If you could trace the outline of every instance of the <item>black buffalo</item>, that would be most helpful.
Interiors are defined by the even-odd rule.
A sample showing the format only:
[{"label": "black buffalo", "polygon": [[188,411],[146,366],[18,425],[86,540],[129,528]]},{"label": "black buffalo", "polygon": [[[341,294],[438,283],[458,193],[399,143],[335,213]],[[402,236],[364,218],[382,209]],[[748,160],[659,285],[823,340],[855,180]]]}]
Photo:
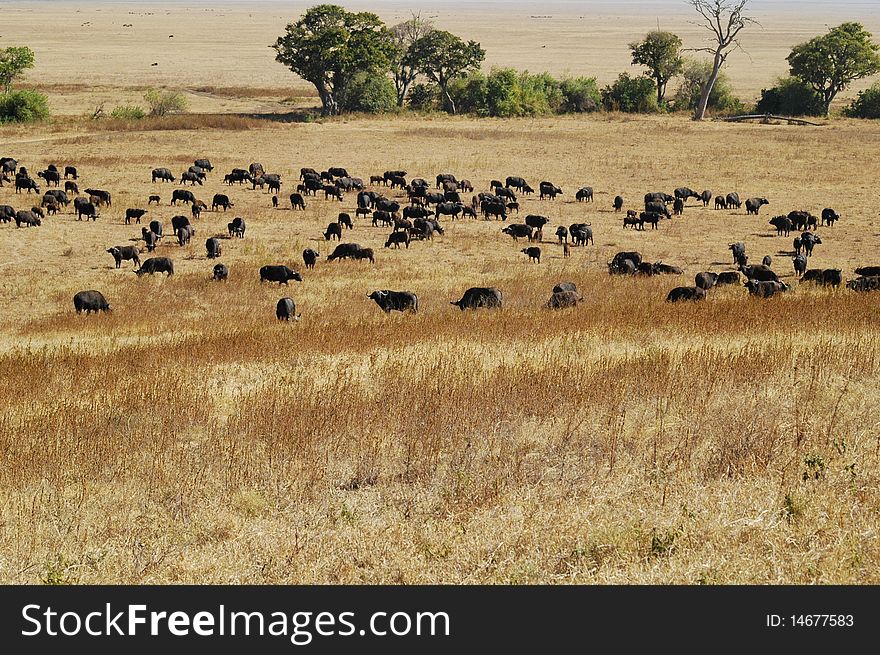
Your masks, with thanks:
[{"label": "black buffalo", "polygon": [[749,214],[759,215],[758,214],[761,206],[770,203],[766,198],[755,198],[750,198],[745,201],[747,212]]},{"label": "black buffalo", "polygon": [[212,237],[207,239],[205,244],[207,255],[209,259],[220,257],[222,253],[222,248],[221,243],[219,238]]},{"label": "black buffalo", "polygon": [[297,272],[283,265],[267,265],[260,268],[260,282],[269,281],[287,285],[290,280],[302,282],[302,276]]},{"label": "black buffalo", "polygon": [[327,258],[328,261],[333,261],[339,259],[356,259],[354,260],[366,259],[373,263],[375,262],[373,249],[366,248],[354,243],[340,243]]},{"label": "black buffalo", "polygon": [[139,276],[146,274],[152,274],[164,272],[168,274],[169,277],[174,274],[173,263],[168,257],[153,257],[144,261],[139,269],[134,272]]},{"label": "black buffalo", "polygon": [[89,313],[102,311],[111,311],[111,306],[101,292],[94,290],[87,290],[76,293],[73,298],[74,306],[77,314],[84,312]]},{"label": "black buffalo", "polygon": [[577,191],[575,196],[577,201],[593,202],[593,188],[588,186],[584,186]]},{"label": "black buffalo", "polygon": [[696,301],[703,300],[706,296],[706,290],[698,286],[693,287],[677,287],[673,289],[667,294],[666,301],[671,302]]},{"label": "black buffalo", "polygon": [[178,201],[186,203],[194,203],[196,199],[192,191],[184,189],[175,189],[172,194],[171,205],[177,206],[176,205]]},{"label": "black buffalo", "polygon": [[460,300],[451,302],[452,305],[458,306],[460,310],[484,308],[502,308],[502,293],[499,289],[492,287],[473,287],[466,290]]},{"label": "black buffalo", "polygon": [[219,263],[213,267],[212,278],[217,281],[224,281],[228,279],[228,268],[225,264]]},{"label": "black buffalo", "polygon": [[152,170],[152,182],[154,183],[158,180],[173,182],[176,179],[168,168],[157,168]]},{"label": "black buffalo", "polygon": [[576,291],[577,290],[564,290],[556,291],[555,288],[547,304],[548,308],[553,309],[562,309],[576,306],[582,299]]},{"label": "black buffalo", "polygon": [[308,248],[303,251],[302,255],[306,269],[314,269],[317,259],[321,254],[310,248]]},{"label": "black buffalo", "polygon": [[133,261],[135,266],[140,267],[141,263],[139,256],[139,249],[135,246],[118,246],[109,248],[106,252],[107,252],[113,256],[115,263],[115,268],[120,269],[122,261],[129,260]]},{"label": "black buffalo", "polygon": [[375,301],[378,306],[386,313],[393,311],[417,313],[418,309],[418,299],[416,294],[408,291],[377,290],[367,295],[367,297]]},{"label": "black buffalo", "polygon": [[276,319],[281,320],[289,321],[292,319],[296,321],[300,320],[300,315],[296,315],[296,309],[294,300],[288,297],[284,297],[279,300],[276,305]]}]

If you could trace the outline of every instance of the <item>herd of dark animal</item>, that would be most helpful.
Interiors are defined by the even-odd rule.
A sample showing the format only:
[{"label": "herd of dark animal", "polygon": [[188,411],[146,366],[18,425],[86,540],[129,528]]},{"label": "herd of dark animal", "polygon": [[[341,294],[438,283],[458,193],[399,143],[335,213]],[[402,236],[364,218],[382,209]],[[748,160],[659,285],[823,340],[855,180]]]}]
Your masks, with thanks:
[{"label": "herd of dark animal", "polygon": [[[475,190],[471,182],[443,172],[435,177],[435,192],[425,178],[406,179],[407,171],[393,170],[370,176],[370,184],[403,190],[409,203],[405,205],[374,190],[366,190],[362,179],[351,176],[345,168],[332,167],[325,171],[302,167],[297,190],[289,195],[291,210],[305,210],[307,197],[323,192],[325,198],[343,202],[345,192],[356,191],[356,217],[370,217],[373,226],[392,226],[385,248],[409,247],[413,240],[429,240],[445,232],[438,219],[442,216],[507,220],[510,211],[519,214],[518,192],[527,196],[535,192],[524,178],[515,176],[490,181],[490,192],[479,192],[466,204],[460,194]],[[771,268],[771,257],[765,257],[760,265],[749,265],[744,242],[729,244],[736,269],[718,273],[705,271],[696,274],[694,286],[675,287],[666,295],[669,302],[703,299],[712,287],[740,283],[743,274],[749,294],[765,298],[790,289]],[[819,226],[833,226],[840,217],[832,208],[825,208],[819,218],[801,209],[769,220],[779,235],[788,236],[793,229],[803,232],[793,240],[793,267],[800,280],[836,287],[844,280],[840,269],[807,269],[808,259],[822,240],[815,232]],[[643,230],[646,223],[656,230],[661,220],[682,215],[690,197],[708,207],[714,195],[709,189],[698,193],[687,187],[678,187],[673,194],[654,192],[644,195],[644,211],[627,210],[622,227]],[[47,189],[40,206],[18,211],[0,204],[0,222],[15,221],[18,227],[40,226],[46,212],[54,215],[71,202],[68,193],[79,194],[77,168],[66,165],[63,176],[66,189]],[[611,275],[682,275],[682,269],[662,262],[646,262],[638,251],[618,252],[607,266]],[[373,249],[354,243],[342,243],[343,230],[355,227],[349,213],[342,211],[323,233],[323,239],[340,241],[326,261],[346,259],[376,261]],[[133,261],[136,274],[175,273],[171,258],[156,256],[140,261],[141,247],[128,245],[106,249],[119,269],[123,261]],[[248,184],[278,194],[283,183],[279,174],[266,173],[262,165],[254,162],[246,169],[237,167],[223,178],[228,186]],[[167,167],[152,169],[152,183],[180,181],[180,185],[202,186],[213,167],[208,159],[198,159],[177,178]],[[367,294],[383,311],[418,312],[419,300],[413,292],[384,289]],[[90,187],[72,200],[77,219],[97,220],[99,207],[112,207],[111,193]],[[15,159],[4,157],[0,159],[0,186],[14,178],[15,192],[40,193],[39,185]],[[453,303],[461,309],[501,308],[502,292],[494,287],[472,287]],[[517,241],[520,237],[535,243],[543,243],[543,228],[551,221],[545,216],[528,214],[522,223],[509,223],[501,231]],[[566,258],[569,254],[569,238],[575,247],[595,243],[590,222],[557,227],[555,234]],[[859,291],[880,290],[880,265],[855,269],[859,277],[846,283],[846,287]],[[76,293],[74,301],[76,312],[109,311],[110,305],[99,291],[92,290]],[[575,306],[581,299],[573,283],[561,283],[554,288],[547,307],[558,309]],[[284,265],[265,265],[259,271],[260,280],[281,283],[303,280],[301,274]],[[172,191],[171,205],[189,204],[193,220],[209,207],[188,189],[177,188]],[[177,215],[171,218],[172,231],[180,246],[188,245],[197,232],[189,216]],[[156,219],[140,230],[146,250],[152,253],[165,236],[162,223]],[[299,320],[293,299],[286,297],[278,301],[275,314],[279,320]],[[715,197],[715,209],[740,208],[743,203],[735,192]],[[50,186],[58,187],[63,177],[56,166],[51,165],[36,175]],[[553,200],[564,191],[548,180],[539,183],[539,198]],[[245,218],[236,217],[227,225],[229,238],[245,238]],[[208,260],[222,256],[221,239],[214,235],[204,242]],[[216,193],[211,200],[210,211],[227,210],[235,206],[225,193]],[[126,208],[124,224],[140,224],[148,209]],[[756,215],[769,200],[758,196],[745,201],[747,214]],[[321,253],[307,247],[302,254],[306,269],[313,269]],[[594,188],[584,185],[575,194],[576,202],[594,202]],[[220,262],[213,267],[212,278],[219,281],[228,280],[229,268]],[[541,247],[532,245],[521,250],[532,262],[541,263]],[[626,201],[618,194],[611,203],[614,212],[622,212]],[[149,195],[147,206],[161,203],[160,195]],[[278,195],[272,195],[272,206],[278,208]]]}]

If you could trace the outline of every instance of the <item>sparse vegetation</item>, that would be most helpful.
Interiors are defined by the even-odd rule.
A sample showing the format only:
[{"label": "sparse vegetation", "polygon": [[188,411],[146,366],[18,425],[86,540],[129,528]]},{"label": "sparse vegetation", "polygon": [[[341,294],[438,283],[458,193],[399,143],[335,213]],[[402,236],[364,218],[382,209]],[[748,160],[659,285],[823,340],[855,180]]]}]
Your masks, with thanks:
[{"label": "sparse vegetation", "polygon": [[149,89],[144,95],[144,101],[148,104],[150,116],[162,117],[171,114],[181,113],[186,111],[188,107],[188,101],[186,97],[182,92],[171,90]]},{"label": "sparse vegetation", "polygon": [[0,94],[0,123],[7,122],[25,123],[46,120],[49,116],[48,99],[46,95],[35,90],[20,89]]},{"label": "sparse vegetation", "polygon": [[124,106],[116,106],[111,112],[110,117],[114,119],[127,120],[140,120],[146,117],[146,111],[141,107],[134,105],[126,105]]}]

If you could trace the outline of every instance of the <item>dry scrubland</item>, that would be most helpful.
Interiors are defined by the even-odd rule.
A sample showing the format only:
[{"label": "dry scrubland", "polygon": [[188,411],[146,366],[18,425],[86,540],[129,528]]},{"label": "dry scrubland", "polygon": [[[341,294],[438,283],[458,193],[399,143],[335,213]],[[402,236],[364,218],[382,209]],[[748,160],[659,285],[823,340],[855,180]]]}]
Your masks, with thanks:
[{"label": "dry scrubland", "polygon": [[[741,287],[713,290],[704,304],[669,306],[665,292],[703,270],[729,267],[728,242],[744,239],[753,259],[773,254],[777,270],[790,274],[790,238],[776,237],[766,222],[774,213],[834,206],[844,218],[833,228],[824,228],[810,267],[840,266],[850,278],[855,265],[877,263],[876,153],[880,126],[841,120],[821,128],[691,123],[685,119],[611,117],[533,121],[451,119],[343,120],[294,125],[230,120],[230,128],[92,132],[91,124],[0,129],[0,145],[35,172],[51,162],[78,165],[81,185],[111,189],[115,204],[94,223],[77,222],[70,213],[47,218],[40,229],[0,227],[0,373],[5,391],[0,418],[0,579],[4,582],[438,582],[857,583],[879,580],[880,296],[802,287],[771,301],[752,300]],[[524,199],[522,213],[546,213],[555,225],[591,221],[597,242],[564,260],[557,245],[546,241],[541,265],[530,264],[497,222],[445,220],[446,235],[398,252],[381,248],[388,231],[360,220],[344,239],[375,247],[378,261],[328,263],[320,229],[353,203],[309,199],[306,213],[286,209],[299,167],[343,165],[360,177],[398,167],[425,177],[449,170],[485,189],[490,179],[518,173],[532,182],[553,179],[566,193],[555,202]],[[217,169],[195,195],[209,202],[227,170],[256,160],[283,176],[282,208],[273,211],[266,193],[232,187],[233,211],[202,214],[192,246],[162,245],[156,254],[174,258],[176,276],[137,279],[128,266],[116,271],[104,248],[133,239],[140,227],[122,225],[123,211],[160,192],[164,203],[146,216],[169,224],[171,185],[149,184],[150,168],[168,165],[177,174],[197,156],[209,156]],[[634,207],[645,191],[682,185],[770,198],[760,217],[693,207],[655,232],[624,231],[609,205],[618,192]],[[619,249],[685,266],[684,278],[611,279],[603,264]],[[237,215],[248,219],[247,238],[223,241],[229,283],[212,283],[202,243]],[[300,264],[304,246],[320,250],[319,265],[288,289],[258,282],[257,268],[268,263]],[[384,315],[364,295],[378,287],[417,291],[423,308],[416,316]],[[506,296],[504,311],[464,313],[448,304],[470,285],[497,285]],[[76,316],[70,297],[87,287],[103,290],[115,308],[111,315]],[[586,302],[576,309],[552,312],[543,307],[553,283],[575,280]],[[299,324],[276,323],[273,305],[283,294],[294,297],[303,316]],[[583,183],[597,188],[595,205],[575,203],[572,194]],[[0,204],[27,205],[9,186],[0,189]]]}]

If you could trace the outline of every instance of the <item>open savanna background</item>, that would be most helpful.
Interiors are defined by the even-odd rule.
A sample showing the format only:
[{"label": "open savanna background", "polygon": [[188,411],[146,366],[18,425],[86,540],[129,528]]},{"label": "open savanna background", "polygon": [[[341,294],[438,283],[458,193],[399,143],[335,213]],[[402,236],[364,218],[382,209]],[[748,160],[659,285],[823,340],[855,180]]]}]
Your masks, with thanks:
[{"label": "open savanna background", "polygon": [[[81,185],[111,190],[114,204],[94,222],[78,222],[70,211],[46,218],[40,228],[0,227],[0,577],[4,583],[327,583],[880,583],[880,330],[880,296],[796,284],[790,263],[791,237],[778,237],[767,222],[774,214],[834,207],[843,219],[823,229],[809,268],[840,267],[848,279],[859,265],[878,264],[877,152],[880,125],[839,118],[821,127],[693,122],[682,116],[591,116],[504,120],[435,116],[351,117],[295,124],[244,115],[297,92],[284,68],[274,63],[268,78],[238,78],[233,64],[175,85],[213,89],[193,114],[135,123],[64,118],[36,126],[0,126],[0,155],[16,157],[34,173],[50,163],[77,165]],[[305,213],[288,209],[300,167],[337,165],[362,178],[399,168],[428,179],[448,171],[486,191],[490,179],[514,175],[555,182],[565,193],[554,202],[522,197],[520,212],[548,215],[541,264],[531,264],[497,221],[444,219],[445,234],[398,251],[382,248],[389,231],[361,219],[342,239],[376,249],[376,262],[325,262],[332,248],[320,234],[341,210],[355,214],[353,193],[342,202],[308,197]],[[154,254],[174,259],[175,276],[136,277],[129,262],[117,271],[106,247],[134,243],[141,226],[123,224],[124,210],[161,195],[144,219],[164,222],[189,208],[168,206],[174,184],[150,184],[150,169],[166,165],[177,175],[198,157],[209,157],[216,168],[194,194],[209,204],[215,192],[229,193],[234,209],[202,213],[192,245],[180,248],[167,238]],[[610,202],[619,193],[636,209],[645,192],[683,186],[769,198],[759,217],[689,205],[683,215],[642,233],[624,229]],[[698,271],[731,269],[729,242],[744,240],[752,262],[768,254],[793,291],[769,300],[753,299],[742,287],[713,289],[705,302],[671,306],[663,301],[671,287],[690,284]],[[610,278],[605,264],[618,250],[638,250],[649,260],[681,265],[683,277]],[[78,86],[69,113],[124,101],[132,87],[159,83],[128,71],[95,90]],[[256,160],[283,178],[280,208],[272,209],[269,193],[221,184],[224,173]],[[237,215],[247,219],[246,239],[222,241],[229,282],[213,283],[203,244]],[[410,289],[420,296],[418,315],[384,315],[365,294],[382,289]],[[505,309],[463,313],[449,304],[471,285],[501,288]],[[596,243],[564,257],[551,232],[573,222],[591,222]],[[81,289],[100,289],[114,306],[111,314],[76,316],[71,296]],[[576,281],[584,303],[556,313],[544,307],[554,283]],[[259,266],[285,263],[304,273],[290,288],[259,282]],[[86,84],[87,67],[59,44],[37,56],[66,63],[70,84]],[[289,294],[303,318],[291,324],[275,321],[275,302]],[[0,203],[25,208],[39,201],[0,187]],[[315,271],[303,270],[300,253],[308,246],[322,253]],[[597,191],[594,204],[576,203],[573,192],[587,183]],[[36,45],[48,33],[35,25],[19,39]],[[32,77],[62,85],[49,69],[36,68]],[[71,44],[99,55],[102,41]],[[174,23],[175,47],[190,22]],[[195,49],[192,67],[210,65]],[[238,34],[228,25],[216,41]],[[130,21],[125,5],[113,20]]]}]

